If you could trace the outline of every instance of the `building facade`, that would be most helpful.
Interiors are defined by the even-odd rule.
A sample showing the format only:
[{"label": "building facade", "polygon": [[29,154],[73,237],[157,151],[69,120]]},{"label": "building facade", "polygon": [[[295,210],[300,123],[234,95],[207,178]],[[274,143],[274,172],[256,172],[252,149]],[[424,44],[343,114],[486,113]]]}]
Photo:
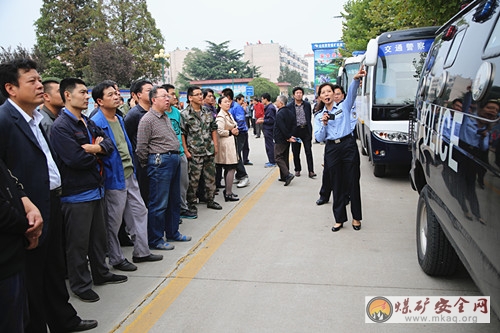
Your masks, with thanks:
[{"label": "building facade", "polygon": [[282,67],[287,67],[291,70],[299,72],[304,82],[308,82],[308,65],[307,61],[285,46],[281,46],[276,43],[258,43],[256,44],[250,44],[245,46],[244,49],[243,61],[249,61],[250,65],[258,67],[262,77],[268,79],[272,82],[277,82]]}]

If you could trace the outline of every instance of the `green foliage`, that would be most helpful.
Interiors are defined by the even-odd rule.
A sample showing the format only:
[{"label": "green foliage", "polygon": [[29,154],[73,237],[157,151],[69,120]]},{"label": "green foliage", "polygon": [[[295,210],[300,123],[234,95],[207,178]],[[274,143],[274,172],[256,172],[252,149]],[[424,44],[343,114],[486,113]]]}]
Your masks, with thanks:
[{"label": "green foliage", "polygon": [[[154,61],[153,55],[161,49],[164,41],[163,37],[154,20],[148,10],[146,0],[44,0],[40,11],[41,17],[35,22],[37,39],[36,49],[43,55],[41,59],[45,70],[43,75],[62,77],[74,76],[83,78],[88,83],[95,83],[96,78],[101,78],[106,75],[110,78],[119,78],[118,81],[129,80],[120,84],[128,86],[132,78],[147,77],[153,79],[161,77],[161,64]],[[101,47],[110,41],[116,45],[112,56],[104,57],[109,60],[118,59],[124,60],[132,56],[132,61],[127,60],[124,64],[111,63],[106,65],[101,61],[97,66],[98,59],[94,57],[91,64],[91,52],[98,53],[97,44]],[[115,53],[119,46],[125,53],[120,56]],[[132,75],[124,72],[133,69]],[[130,66],[126,71],[122,66]],[[94,72],[103,68],[104,72]]]},{"label": "green foliage", "polygon": [[291,70],[288,66],[282,66],[281,69],[279,77],[278,76],[277,81],[281,83],[284,82],[290,83],[290,87],[288,89],[288,94],[291,95],[293,88],[299,86],[303,86],[304,82],[299,72],[295,70]]},{"label": "green foliage", "polygon": [[356,50],[365,50],[369,40],[384,32],[390,31],[429,26],[442,25],[458,12],[462,1],[460,0],[408,0],[404,1],[396,0],[350,0],[344,6],[344,12],[343,35],[342,39],[346,46],[346,57]]},{"label": "green foliage", "polygon": [[185,57],[183,72],[180,74],[178,82],[186,80],[210,80],[225,79],[233,77],[228,73],[231,69],[235,70],[234,78],[245,78],[259,75],[258,70],[255,66],[249,66],[249,61],[245,62],[241,60],[242,56],[242,51],[228,49],[229,40],[218,44],[208,41],[208,47],[206,51],[195,49]]},{"label": "green foliage", "polygon": [[[104,8],[108,22],[109,30],[109,37],[115,42],[123,46],[132,54],[135,69],[133,75],[134,78],[147,77],[153,80],[159,80],[161,77],[161,63],[155,62],[153,56],[163,48],[164,40],[160,30],[156,27],[156,23],[148,10],[146,0],[105,0],[105,4]],[[167,14],[164,19],[169,19]]]},{"label": "green foliage", "polygon": [[92,45],[90,51],[90,66],[91,70],[90,77],[92,79],[92,83],[95,84],[107,79],[117,82],[119,86],[128,86],[133,79],[134,69],[133,56],[125,47],[119,44],[111,42],[97,42]]},{"label": "green foliage", "polygon": [[43,71],[43,61],[40,54],[35,48],[30,51],[29,49],[25,48],[19,45],[13,50],[10,46],[6,48],[0,46],[0,63],[7,62],[13,60],[17,58],[29,58],[37,62],[38,66],[38,71],[41,72]]},{"label": "green foliage", "polygon": [[254,95],[259,97],[264,93],[269,93],[271,97],[271,101],[274,101],[280,93],[279,87],[265,78],[256,78],[251,81],[250,81],[248,85],[254,87]]},{"label": "green foliage", "polygon": [[38,50],[44,55],[45,65],[48,75],[60,77],[73,76],[85,78],[85,73],[89,73],[89,45],[96,41],[107,41],[106,26],[106,21],[102,11],[100,0],[44,0],[41,10],[41,17],[35,22]]}]

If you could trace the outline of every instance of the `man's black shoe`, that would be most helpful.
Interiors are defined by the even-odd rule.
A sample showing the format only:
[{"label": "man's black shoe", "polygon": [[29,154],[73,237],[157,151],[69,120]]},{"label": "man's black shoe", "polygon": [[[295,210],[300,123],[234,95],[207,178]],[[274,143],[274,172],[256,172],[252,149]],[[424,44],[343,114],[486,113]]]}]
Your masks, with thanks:
[{"label": "man's black shoe", "polygon": [[221,210],[222,208],[222,206],[216,202],[214,201],[209,201],[207,204],[207,208],[218,210]]},{"label": "man's black shoe", "polygon": [[199,216],[197,216],[197,212],[188,210],[181,210],[180,215],[181,218],[191,219],[195,219]]},{"label": "man's black shoe", "polygon": [[114,284],[122,283],[127,281],[128,280],[127,276],[121,275],[113,274],[109,276],[104,278],[103,280],[94,280],[94,285]]},{"label": "man's black shoe", "polygon": [[125,259],[119,264],[115,265],[112,266],[116,269],[123,271],[133,271],[137,270],[137,266],[136,266],[128,261],[129,260]]},{"label": "man's black shoe", "polygon": [[284,186],[288,186],[291,182],[295,176],[294,175],[290,173],[287,177],[286,177]]},{"label": "man's black shoe", "polygon": [[81,320],[78,324],[68,329],[67,332],[77,332],[89,330],[97,327],[99,325],[98,324],[97,320]]},{"label": "man's black shoe", "polygon": [[151,253],[150,255],[142,257],[132,257],[133,262],[135,263],[146,262],[150,262],[159,261],[163,259],[163,255],[159,255],[153,254]]},{"label": "man's black shoe", "polygon": [[97,293],[96,293],[91,289],[90,289],[80,293],[75,293],[75,296],[79,298],[81,300],[85,302],[96,302],[100,300],[100,299]]},{"label": "man's black shoe", "polygon": [[316,201],[317,206],[318,205],[322,205],[328,203],[328,200],[321,197]]}]

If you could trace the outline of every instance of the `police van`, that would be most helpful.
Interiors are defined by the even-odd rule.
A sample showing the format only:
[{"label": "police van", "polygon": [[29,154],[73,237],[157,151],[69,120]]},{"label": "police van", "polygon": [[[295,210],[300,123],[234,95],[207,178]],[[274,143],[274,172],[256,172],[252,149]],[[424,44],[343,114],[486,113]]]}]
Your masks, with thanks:
[{"label": "police van", "polygon": [[385,177],[387,166],[400,166],[409,167],[412,155],[408,149],[408,125],[410,110],[413,109],[415,94],[421,69],[433,40],[438,27],[422,27],[417,28],[383,33],[376,38],[369,41],[365,55],[361,62],[368,73],[360,86],[356,100],[356,108],[358,119],[356,130],[361,146],[362,155],[367,155],[374,168],[373,172],[376,177]]},{"label": "police van", "polygon": [[421,267],[429,275],[448,275],[453,273],[459,261],[463,263],[484,296],[490,296],[491,308],[500,316],[500,125],[499,121],[500,103],[500,0],[474,1],[458,13],[437,31],[437,36],[430,49],[422,70],[409,131],[412,150],[412,164],[410,173],[413,188],[419,192],[417,211],[416,231],[418,260]]}]

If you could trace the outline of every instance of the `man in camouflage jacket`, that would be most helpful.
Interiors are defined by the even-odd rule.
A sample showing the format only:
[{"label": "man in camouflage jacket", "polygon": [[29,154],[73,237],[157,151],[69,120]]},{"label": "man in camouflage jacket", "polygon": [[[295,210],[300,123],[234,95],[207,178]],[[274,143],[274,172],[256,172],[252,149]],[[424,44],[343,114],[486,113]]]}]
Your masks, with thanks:
[{"label": "man in camouflage jacket", "polygon": [[205,189],[208,208],[219,210],[223,208],[214,200],[216,186],[215,185],[215,154],[217,154],[217,126],[214,118],[209,109],[202,106],[203,102],[203,96],[201,88],[196,86],[190,86],[187,92],[189,104],[181,113],[182,142],[185,154],[189,162],[189,185],[187,193],[187,198],[189,210],[193,211],[197,211],[195,204],[197,199],[196,194],[202,172],[205,180]]}]

